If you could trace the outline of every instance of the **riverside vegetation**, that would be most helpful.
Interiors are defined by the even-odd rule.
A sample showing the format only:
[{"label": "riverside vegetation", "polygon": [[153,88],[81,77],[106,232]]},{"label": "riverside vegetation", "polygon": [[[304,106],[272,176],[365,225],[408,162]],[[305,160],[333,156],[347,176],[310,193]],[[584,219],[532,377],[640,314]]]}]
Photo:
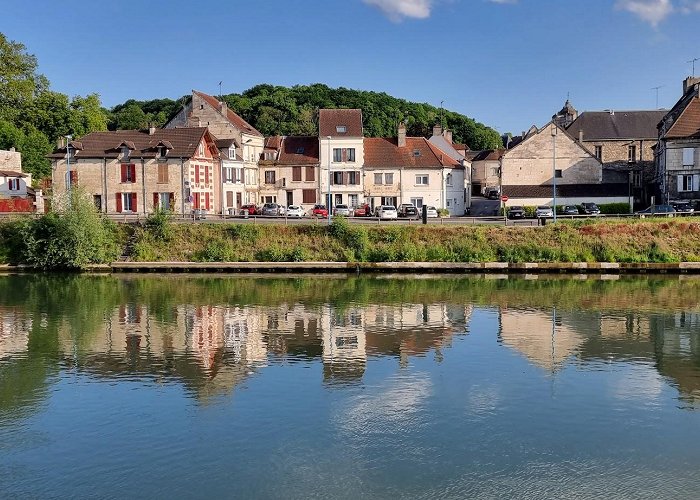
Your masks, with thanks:
[{"label": "riverside vegetation", "polygon": [[123,255],[133,261],[270,262],[330,261],[371,262],[414,261],[457,262],[663,262],[700,261],[700,221],[696,218],[645,220],[587,220],[565,221],[544,227],[383,225],[379,226],[354,225],[342,218],[335,218],[329,226],[323,222],[301,225],[263,224],[174,224],[167,213],[157,212],[139,224],[117,224],[101,217],[87,198],[75,192],[70,204],[38,218],[19,217],[0,222],[0,262],[22,264],[45,270],[59,269],[78,270],[93,264],[108,263]]}]

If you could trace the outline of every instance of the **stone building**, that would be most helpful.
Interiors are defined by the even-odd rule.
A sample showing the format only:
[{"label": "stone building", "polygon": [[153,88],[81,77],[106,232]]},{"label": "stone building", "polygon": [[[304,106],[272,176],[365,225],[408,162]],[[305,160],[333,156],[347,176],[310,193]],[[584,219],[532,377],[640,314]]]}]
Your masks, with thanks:
[{"label": "stone building", "polygon": [[[214,97],[198,91],[193,90],[190,102],[174,117],[166,124],[164,128],[193,127],[208,127],[211,134],[215,141],[222,140],[232,140],[237,156],[243,164],[243,181],[244,189],[241,199],[241,203],[257,203],[263,201],[258,199],[259,182],[258,169],[258,162],[263,153],[264,143],[264,136],[225,104]],[[237,197],[233,204],[228,204],[228,192],[237,193],[237,190],[232,187],[222,194],[225,208],[241,205],[237,203]],[[236,168],[235,166],[222,164],[220,168]],[[220,176],[226,178],[227,172],[221,172]]]},{"label": "stone building", "polygon": [[655,183],[654,150],[658,138],[657,125],[666,113],[665,110],[619,111],[608,110],[604,111],[589,111],[581,113],[566,129],[570,136],[574,138],[589,152],[603,163],[603,183],[627,183],[629,193],[637,206],[647,206],[653,191],[651,187]]},{"label": "stone building", "polygon": [[0,212],[44,212],[44,203],[42,190],[32,188],[32,174],[22,172],[21,153],[12,148],[9,150],[0,150]]},{"label": "stone building", "polygon": [[317,203],[322,203],[319,193],[319,141],[317,137],[309,136],[274,136],[266,139],[265,153],[259,164],[261,182],[260,187],[260,193],[261,201],[268,203],[278,203],[285,206],[294,205],[302,205],[308,208]]},{"label": "stone building", "polygon": [[159,208],[183,214],[189,214],[196,209],[211,213],[219,206],[219,154],[213,139],[205,127],[193,128],[159,129],[152,128],[146,131],[128,130],[90,133],[78,141],[72,141],[54,151],[49,157],[52,161],[53,198],[58,201],[65,197],[68,188],[77,187],[92,197],[97,208],[103,213],[148,214]]},{"label": "stone building", "polygon": [[663,118],[658,125],[658,142],[656,162],[656,170],[659,183],[659,193],[664,201],[679,200],[691,200],[697,204],[700,199],[700,77],[690,77],[684,81],[682,97]]}]

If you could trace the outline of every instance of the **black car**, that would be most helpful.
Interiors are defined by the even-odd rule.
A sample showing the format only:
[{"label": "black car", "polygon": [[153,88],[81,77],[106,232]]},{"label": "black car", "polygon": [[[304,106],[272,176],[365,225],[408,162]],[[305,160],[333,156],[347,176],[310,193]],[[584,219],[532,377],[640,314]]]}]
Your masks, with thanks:
[{"label": "black car", "polygon": [[414,205],[410,204],[401,204],[398,209],[398,216],[408,218],[414,218],[418,217],[418,209]]},{"label": "black car", "polygon": [[520,219],[524,218],[525,214],[524,209],[522,206],[512,206],[507,208],[507,217],[510,219]]},{"label": "black car", "polygon": [[488,199],[495,200],[499,199],[499,192],[496,190],[492,190],[494,189],[487,191],[486,198]]},{"label": "black car", "polygon": [[562,214],[567,215],[578,215],[579,213],[578,207],[574,205],[565,205],[562,210]]},{"label": "black car", "polygon": [[584,214],[589,215],[600,215],[600,210],[598,206],[594,203],[582,203],[581,207]]},{"label": "black car", "polygon": [[694,209],[692,207],[691,203],[687,201],[679,201],[675,202],[671,202],[671,205],[678,214],[690,214],[694,213]]}]

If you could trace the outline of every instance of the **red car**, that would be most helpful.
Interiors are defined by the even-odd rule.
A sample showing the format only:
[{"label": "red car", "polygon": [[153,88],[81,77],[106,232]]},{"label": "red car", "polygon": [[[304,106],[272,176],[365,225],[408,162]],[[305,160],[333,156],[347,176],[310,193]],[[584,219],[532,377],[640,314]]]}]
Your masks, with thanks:
[{"label": "red car", "polygon": [[369,205],[365,203],[366,204],[362,204],[355,208],[354,212],[354,216],[357,217],[368,217],[372,215],[372,211],[370,206]]},{"label": "red car", "polygon": [[246,210],[247,210],[249,215],[260,215],[260,212],[258,208],[255,204],[246,204],[241,207],[240,213],[243,214],[245,209]]},{"label": "red car", "polygon": [[318,204],[313,207],[311,211],[311,215],[315,217],[328,217],[328,211],[325,205],[318,205]]}]

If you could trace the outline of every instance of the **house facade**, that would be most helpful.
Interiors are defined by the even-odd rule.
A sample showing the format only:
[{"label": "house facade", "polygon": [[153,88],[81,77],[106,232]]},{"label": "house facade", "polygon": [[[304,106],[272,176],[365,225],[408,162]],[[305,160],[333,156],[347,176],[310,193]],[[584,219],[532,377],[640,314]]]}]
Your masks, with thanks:
[{"label": "house facade", "polygon": [[364,170],[364,199],[373,208],[380,205],[390,205],[397,206],[410,203],[420,209],[424,205],[448,209],[451,215],[465,215],[465,168],[462,162],[456,160],[423,137],[406,137],[406,129],[402,122],[398,128],[398,137],[394,139],[380,138],[364,138],[365,161]]},{"label": "house facade", "polygon": [[[220,101],[212,96],[199,91],[193,90],[190,102],[174,117],[166,124],[164,128],[197,127],[208,127],[214,140],[233,140],[236,145],[236,154],[243,163],[243,181],[244,189],[241,202],[246,203],[257,203],[262,201],[259,197],[259,187],[258,162],[263,155],[264,143],[263,135],[227,106],[225,102]],[[234,190],[229,192],[238,193]]]},{"label": "house facade", "polygon": [[489,191],[494,189],[500,192],[501,188],[500,170],[501,168],[501,157],[505,151],[504,149],[495,149],[475,152],[471,158],[471,170],[472,194],[477,195],[486,195]]},{"label": "house facade", "polygon": [[684,92],[681,98],[663,118],[658,125],[658,141],[656,163],[657,177],[659,181],[659,196],[665,202],[676,200],[690,200],[697,204],[700,200],[700,77],[695,78],[689,77],[684,82],[683,88]]},{"label": "house facade", "polygon": [[319,114],[319,161],[320,165],[319,180],[319,190],[324,202],[328,206],[333,207],[339,204],[345,204],[354,208],[365,201],[365,194],[363,178],[364,152],[362,113],[360,109],[320,109]]},{"label": "house facade", "polygon": [[233,138],[214,141],[219,151],[221,175],[220,196],[222,207],[221,213],[232,215],[238,214],[243,205],[250,202],[250,193],[246,190],[245,177],[245,164],[239,152],[240,148]]},{"label": "house facade", "polygon": [[54,151],[49,157],[52,161],[52,173],[53,195],[56,202],[66,198],[69,189],[76,187],[91,196],[98,210],[107,214],[148,214],[159,208],[186,215],[195,209],[214,213],[220,205],[220,166],[218,150],[206,127],[192,128],[133,130],[89,133],[79,141],[72,141]]},{"label": "house facade", "polygon": [[12,148],[9,150],[0,150],[0,212],[44,212],[43,194],[41,190],[32,188],[32,178],[30,173],[22,172],[21,153]]},{"label": "house facade", "polygon": [[277,203],[285,206],[294,205],[301,205],[307,208],[317,203],[323,203],[319,193],[319,138],[311,136],[276,136],[267,139],[264,156],[259,165],[261,180],[260,189],[261,197],[264,202]]}]

